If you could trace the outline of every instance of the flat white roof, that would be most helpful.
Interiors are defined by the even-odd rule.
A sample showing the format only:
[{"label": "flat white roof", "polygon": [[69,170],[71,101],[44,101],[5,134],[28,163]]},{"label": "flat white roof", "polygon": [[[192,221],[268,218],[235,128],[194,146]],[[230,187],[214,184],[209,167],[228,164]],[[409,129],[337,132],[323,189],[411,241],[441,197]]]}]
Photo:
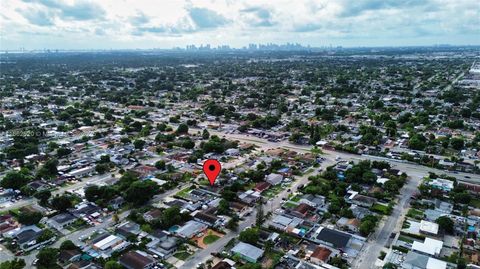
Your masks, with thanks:
[{"label": "flat white roof", "polygon": [[426,269],[446,269],[447,267],[447,263],[443,261],[437,259],[431,258],[429,258],[426,267]]},{"label": "flat white roof", "polygon": [[420,231],[421,231],[433,234],[437,234],[439,229],[439,225],[436,223],[431,222],[423,220],[420,223]]},{"label": "flat white roof", "polygon": [[431,255],[439,255],[441,250],[443,246],[443,242],[441,241],[429,238],[425,238],[425,242],[421,242],[415,241],[412,246],[412,250],[418,251],[424,253]]},{"label": "flat white roof", "polygon": [[94,248],[95,247],[99,249],[104,250],[111,246],[111,243],[119,239],[118,237],[114,235],[111,235],[94,244]]},{"label": "flat white roof", "polygon": [[378,178],[376,182],[382,184],[383,184],[389,180],[389,178]]}]

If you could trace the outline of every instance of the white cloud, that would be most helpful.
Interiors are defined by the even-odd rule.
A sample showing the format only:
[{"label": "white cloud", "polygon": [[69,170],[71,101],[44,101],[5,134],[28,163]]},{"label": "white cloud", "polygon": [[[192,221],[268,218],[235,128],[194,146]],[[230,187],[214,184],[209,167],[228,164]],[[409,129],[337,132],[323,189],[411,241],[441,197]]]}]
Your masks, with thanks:
[{"label": "white cloud", "polygon": [[480,44],[480,8],[477,0],[364,0],[360,1],[340,0],[335,1],[323,0],[278,0],[274,1],[258,0],[208,0],[196,1],[184,0],[170,1],[130,0],[104,0],[100,1],[86,0],[2,0],[0,4],[2,11],[0,18],[1,49],[16,49],[23,46],[28,49],[45,48],[142,48],[183,46],[187,44],[228,44],[236,46],[262,42],[296,42],[317,46],[333,44],[352,46],[373,45],[425,45],[437,43]]}]

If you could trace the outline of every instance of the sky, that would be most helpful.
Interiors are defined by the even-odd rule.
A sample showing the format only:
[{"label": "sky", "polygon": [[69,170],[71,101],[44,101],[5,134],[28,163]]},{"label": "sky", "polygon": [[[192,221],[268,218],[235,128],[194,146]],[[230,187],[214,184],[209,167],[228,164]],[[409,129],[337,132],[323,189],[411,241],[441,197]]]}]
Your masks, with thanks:
[{"label": "sky", "polygon": [[264,0],[96,0],[0,0],[0,50],[37,49],[142,49],[184,47],[191,44],[229,45],[233,47],[240,47],[253,43],[298,43],[315,47],[328,46],[420,46],[440,44],[463,45],[480,45],[480,0]]}]

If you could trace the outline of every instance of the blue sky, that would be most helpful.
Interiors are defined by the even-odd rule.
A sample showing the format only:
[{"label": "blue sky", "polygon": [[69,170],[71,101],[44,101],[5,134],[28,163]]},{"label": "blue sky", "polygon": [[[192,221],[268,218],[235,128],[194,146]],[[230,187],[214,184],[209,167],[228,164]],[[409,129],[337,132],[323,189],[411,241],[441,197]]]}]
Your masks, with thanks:
[{"label": "blue sky", "polygon": [[201,0],[197,1],[171,0],[100,0],[96,1],[82,0],[0,0],[0,49],[75,49],[128,49],[169,48],[191,44],[229,45],[239,47],[252,43],[276,43],[297,42],[305,45],[320,46],[336,45],[349,46],[395,46],[445,44],[462,45],[480,45],[480,2],[476,0],[290,0],[251,1],[241,0]]}]

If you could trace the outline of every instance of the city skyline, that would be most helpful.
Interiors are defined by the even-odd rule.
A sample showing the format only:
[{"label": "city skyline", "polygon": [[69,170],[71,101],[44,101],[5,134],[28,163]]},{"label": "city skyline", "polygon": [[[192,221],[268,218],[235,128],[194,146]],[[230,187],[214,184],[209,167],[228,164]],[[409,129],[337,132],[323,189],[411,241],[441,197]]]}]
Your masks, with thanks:
[{"label": "city skyline", "polygon": [[424,46],[440,44],[463,45],[480,45],[478,26],[480,9],[478,3],[469,0],[459,1],[361,1],[353,4],[346,1],[301,1],[293,3],[282,1],[271,3],[267,1],[166,1],[160,5],[147,1],[130,2],[126,0],[121,3],[113,1],[94,1],[16,0],[6,0],[1,3],[3,12],[0,21],[0,50],[79,49],[167,49],[192,45],[210,44],[214,47],[226,44],[233,48],[240,48],[253,43],[268,44],[300,43],[304,46],[321,47],[335,46],[354,47],[411,46]]}]

